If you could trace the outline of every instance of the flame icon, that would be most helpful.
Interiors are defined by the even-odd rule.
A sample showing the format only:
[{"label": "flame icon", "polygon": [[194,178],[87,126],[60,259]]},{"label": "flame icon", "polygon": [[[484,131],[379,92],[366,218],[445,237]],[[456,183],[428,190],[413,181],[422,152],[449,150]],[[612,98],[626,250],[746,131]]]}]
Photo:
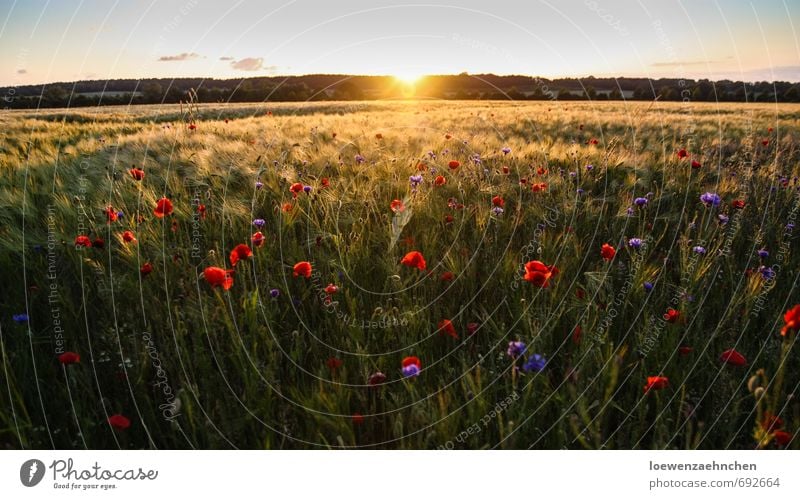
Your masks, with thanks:
[{"label": "flame icon", "polygon": [[43,462],[37,459],[31,459],[24,462],[20,469],[20,480],[23,485],[27,487],[35,487],[43,479],[45,472],[45,467]]}]

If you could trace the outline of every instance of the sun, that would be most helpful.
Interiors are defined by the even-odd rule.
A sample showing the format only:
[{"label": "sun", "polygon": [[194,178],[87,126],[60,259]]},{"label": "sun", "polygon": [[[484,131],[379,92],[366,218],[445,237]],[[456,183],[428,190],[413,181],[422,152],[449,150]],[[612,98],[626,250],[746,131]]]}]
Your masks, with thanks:
[{"label": "sun", "polygon": [[402,70],[394,73],[394,77],[399,81],[408,85],[413,85],[419,81],[424,75],[418,72],[411,70]]}]

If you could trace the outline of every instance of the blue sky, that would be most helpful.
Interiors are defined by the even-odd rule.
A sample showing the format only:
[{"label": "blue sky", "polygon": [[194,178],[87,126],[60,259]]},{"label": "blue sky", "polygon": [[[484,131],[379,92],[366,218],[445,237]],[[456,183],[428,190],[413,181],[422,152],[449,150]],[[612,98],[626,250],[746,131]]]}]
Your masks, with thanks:
[{"label": "blue sky", "polygon": [[524,74],[546,76],[631,76],[800,81],[800,2],[779,0],[742,1],[688,0],[627,1],[609,0],[477,0],[417,2],[379,0],[295,1],[118,0],[0,0],[0,48],[3,52],[0,85],[93,79],[196,76],[221,78],[281,74],[331,73],[400,75],[470,73]]}]

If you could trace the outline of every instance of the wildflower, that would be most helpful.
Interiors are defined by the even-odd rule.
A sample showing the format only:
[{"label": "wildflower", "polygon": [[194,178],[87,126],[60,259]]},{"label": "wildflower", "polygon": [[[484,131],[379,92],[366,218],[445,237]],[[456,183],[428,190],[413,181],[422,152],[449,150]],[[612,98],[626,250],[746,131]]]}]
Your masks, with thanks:
[{"label": "wildflower", "polygon": [[588,172],[591,172],[594,168],[595,167],[591,164],[589,164],[585,167]]},{"label": "wildflower", "polygon": [[436,186],[440,186],[445,185],[446,181],[445,177],[441,176],[443,175],[439,175],[435,177],[434,183]]},{"label": "wildflower", "polygon": [[746,203],[742,200],[735,200],[731,202],[731,206],[736,209],[742,209],[744,208]]},{"label": "wildflower", "polygon": [[375,138],[379,140],[383,138],[382,134],[380,133],[376,133],[375,136]]},{"label": "wildflower", "polygon": [[784,318],[785,324],[781,330],[781,335],[785,336],[792,331],[797,331],[800,327],[800,303],[789,310],[784,314]]},{"label": "wildflower", "polygon": [[139,181],[143,180],[145,173],[142,169],[134,167],[129,170],[129,173],[134,180]]},{"label": "wildflower", "polygon": [[270,297],[274,299],[274,298],[278,298],[280,295],[280,290],[276,288],[274,288],[270,290]]},{"label": "wildflower", "polygon": [[769,255],[768,251],[767,251],[763,249],[759,249],[757,253],[760,258],[767,258]]},{"label": "wildflower", "polygon": [[440,278],[442,281],[446,281],[448,282],[453,280],[454,276],[453,272],[448,271],[444,271],[446,272],[443,272]]},{"label": "wildflower", "polygon": [[296,182],[291,185],[289,189],[293,196],[294,197],[296,198],[298,193],[302,191],[303,189],[303,184],[298,182]]},{"label": "wildflower", "polygon": [[527,372],[542,372],[547,364],[547,361],[543,355],[537,354],[532,354],[523,365],[522,369]]},{"label": "wildflower", "polygon": [[785,446],[791,442],[793,438],[793,434],[782,430],[777,430],[772,433],[774,439],[777,444],[781,446]]},{"label": "wildflower", "polygon": [[700,199],[706,206],[710,206],[717,207],[720,203],[721,199],[716,193],[707,192],[701,195]]},{"label": "wildflower", "polygon": [[498,206],[494,206],[492,209],[492,211],[493,215],[498,216],[502,215],[504,211],[503,208],[502,208]]},{"label": "wildflower", "polygon": [[[130,420],[126,417],[120,414],[114,414],[108,418],[108,423],[116,430],[125,430],[129,428],[131,424]],[[191,125],[190,128],[193,126],[195,125]]]},{"label": "wildflower", "polygon": [[680,149],[677,153],[678,158],[681,159],[688,157],[689,154],[688,153],[685,149]]},{"label": "wildflower", "polygon": [[634,249],[638,249],[642,246],[643,242],[640,238],[630,238],[628,241],[628,245]]},{"label": "wildflower", "polygon": [[191,130],[196,130],[197,126],[193,123],[192,123],[188,125],[188,129]]},{"label": "wildflower", "polygon": [[378,386],[386,382],[387,378],[385,374],[379,371],[378,371],[368,376],[368,384],[371,386]]},{"label": "wildflower", "polygon": [[136,241],[136,239],[134,235],[131,230],[127,230],[123,232],[122,237],[123,241],[127,243],[130,243]]},{"label": "wildflower", "polygon": [[401,364],[402,368],[402,372],[405,377],[417,376],[421,370],[421,363],[418,357],[414,356],[404,357]]},{"label": "wildflower", "polygon": [[106,215],[107,221],[109,223],[116,221],[118,218],[118,216],[116,211],[110,204],[104,211]]},{"label": "wildflower", "polygon": [[547,190],[547,183],[543,182],[539,183],[533,183],[531,186],[531,190],[534,192],[543,192]]},{"label": "wildflower", "polygon": [[397,213],[402,212],[406,209],[404,204],[401,200],[395,199],[390,203],[390,207],[393,212]]},{"label": "wildflower", "polygon": [[681,356],[685,356],[689,354],[693,351],[693,348],[689,346],[679,346],[678,351]]},{"label": "wildflower", "polygon": [[426,262],[422,254],[418,251],[411,251],[404,256],[399,263],[408,267],[414,267],[420,270],[426,270]]},{"label": "wildflower", "polygon": [[303,276],[307,279],[311,278],[312,268],[311,264],[307,261],[302,261],[297,263],[293,267],[293,277]]},{"label": "wildflower", "polygon": [[335,357],[331,357],[326,361],[326,365],[331,371],[335,371],[338,369],[343,365],[343,361]]},{"label": "wildflower", "polygon": [[252,244],[256,247],[260,247],[264,244],[265,240],[265,237],[262,232],[258,231],[251,236],[251,240]]},{"label": "wildflower", "polygon": [[82,235],[80,235],[76,237],[74,244],[77,247],[91,247],[92,243],[88,236]]},{"label": "wildflower", "polygon": [[165,216],[170,216],[173,212],[173,206],[171,201],[167,197],[163,197],[157,201],[156,208],[154,209],[154,213],[157,218],[162,218]]},{"label": "wildflower", "polygon": [[249,246],[243,244],[239,244],[229,253],[229,260],[232,267],[235,267],[237,263],[241,260],[249,258],[252,256],[252,251]]},{"label": "wildflower", "polygon": [[503,147],[501,150],[504,154],[505,155],[509,154],[511,152],[511,148],[507,147]]},{"label": "wildflower", "polygon": [[264,184],[260,181],[256,181],[255,186],[255,187],[257,190],[261,190],[263,188]]},{"label": "wildflower", "polygon": [[663,316],[664,320],[670,323],[675,323],[679,319],[681,315],[679,311],[672,308],[669,308],[665,314],[663,314]]},{"label": "wildflower", "polygon": [[613,260],[615,256],[616,252],[615,248],[610,245],[606,243],[601,246],[601,256],[604,260],[609,261]]},{"label": "wildflower", "polygon": [[233,279],[231,276],[231,271],[216,267],[211,266],[206,268],[203,273],[204,278],[212,287],[221,287],[226,290],[230,289],[233,283]]},{"label": "wildflower", "polygon": [[312,191],[312,187],[310,185],[307,185],[303,186],[303,191],[307,194],[308,194]]},{"label": "wildflower", "polygon": [[331,295],[335,294],[339,291],[339,287],[335,285],[331,283],[325,287],[324,290],[326,294]]},{"label": "wildflower", "polygon": [[451,160],[450,162],[449,160],[448,167],[453,170],[454,170],[460,167],[460,162],[456,160]]},{"label": "wildflower", "polygon": [[524,279],[538,287],[543,288],[548,287],[550,278],[558,273],[558,269],[554,266],[548,266],[537,260],[526,262],[525,267],[525,272]]},{"label": "wildflower", "polygon": [[22,313],[20,314],[13,314],[12,319],[18,324],[24,324],[28,322],[29,322],[29,317],[26,313]]},{"label": "wildflower", "polygon": [[696,246],[692,248],[692,251],[697,254],[703,255],[706,254],[706,250],[704,247],[700,246]]},{"label": "wildflower", "polygon": [[293,207],[293,204],[288,202],[282,205],[281,208],[282,211],[287,213],[292,211]]},{"label": "wildflower", "polygon": [[691,163],[691,168],[693,169],[697,169],[701,168],[702,164],[695,160],[692,160]]},{"label": "wildflower", "polygon": [[653,390],[660,390],[665,388],[668,386],[669,382],[668,378],[663,376],[650,376],[647,378],[647,382],[644,387],[644,393],[646,394]]},{"label": "wildflower", "polygon": [[498,207],[504,207],[504,200],[501,196],[497,195],[492,198],[492,202],[493,206]]},{"label": "wildflower", "polygon": [[479,324],[474,322],[469,322],[466,327],[467,333],[470,337],[476,333],[480,326]]},{"label": "wildflower", "polygon": [[409,177],[409,180],[412,188],[415,189],[418,185],[422,183],[423,179],[424,178],[420,175],[413,175]]},{"label": "wildflower", "polygon": [[653,284],[650,282],[645,282],[643,285],[645,291],[650,292],[653,288]]},{"label": "wildflower", "polygon": [[147,262],[142,265],[140,269],[140,273],[142,276],[146,276],[153,272],[153,265],[149,262]]},{"label": "wildflower", "polygon": [[508,344],[507,355],[515,359],[519,357],[526,351],[527,347],[525,343],[521,341],[510,341]]},{"label": "wildflower", "polygon": [[720,361],[737,367],[744,366],[747,364],[746,358],[734,349],[730,349],[723,352],[720,356]]},{"label": "wildflower", "polygon": [[635,198],[634,203],[636,206],[641,207],[646,206],[648,203],[648,199],[644,197],[639,197]]},{"label": "wildflower", "polygon": [[456,330],[451,321],[447,319],[442,319],[438,324],[438,332],[441,334],[445,334],[453,338],[457,339],[458,335]]},{"label": "wildflower", "polygon": [[258,218],[260,219],[255,219],[252,221],[252,225],[257,228],[259,229],[263,228],[266,224],[265,220]]},{"label": "wildflower", "polygon": [[357,164],[361,164],[365,162],[365,157],[360,154],[356,154],[354,158]]},{"label": "wildflower", "polygon": [[74,352],[66,351],[58,356],[58,361],[63,365],[69,365],[77,363],[80,363],[80,355]]},{"label": "wildflower", "polygon": [[327,177],[323,177],[320,181],[323,188],[329,187],[330,186],[330,182],[328,178]]},{"label": "wildflower", "polygon": [[719,223],[722,225],[728,224],[729,218],[727,215],[723,214],[719,214],[718,217]]}]

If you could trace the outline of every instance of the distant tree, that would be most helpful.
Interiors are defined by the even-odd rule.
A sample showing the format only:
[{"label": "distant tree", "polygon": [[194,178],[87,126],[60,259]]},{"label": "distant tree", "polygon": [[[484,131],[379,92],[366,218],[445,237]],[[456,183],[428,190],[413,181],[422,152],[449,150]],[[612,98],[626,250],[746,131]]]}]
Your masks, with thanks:
[{"label": "distant tree", "polygon": [[148,103],[156,103],[161,102],[164,96],[163,89],[159,83],[154,81],[146,82],[142,87],[142,91],[144,100]]},{"label": "distant tree", "polygon": [[782,101],[786,102],[800,102],[800,92],[798,89],[797,85],[796,85],[789,88],[783,95]]},{"label": "distant tree", "polygon": [[597,98],[597,93],[594,87],[590,85],[585,88],[585,93],[586,97],[590,100],[596,100]]},{"label": "distant tree", "polygon": [[610,100],[623,100],[623,96],[621,92],[618,87],[614,87],[611,91],[608,96],[609,101]]}]

